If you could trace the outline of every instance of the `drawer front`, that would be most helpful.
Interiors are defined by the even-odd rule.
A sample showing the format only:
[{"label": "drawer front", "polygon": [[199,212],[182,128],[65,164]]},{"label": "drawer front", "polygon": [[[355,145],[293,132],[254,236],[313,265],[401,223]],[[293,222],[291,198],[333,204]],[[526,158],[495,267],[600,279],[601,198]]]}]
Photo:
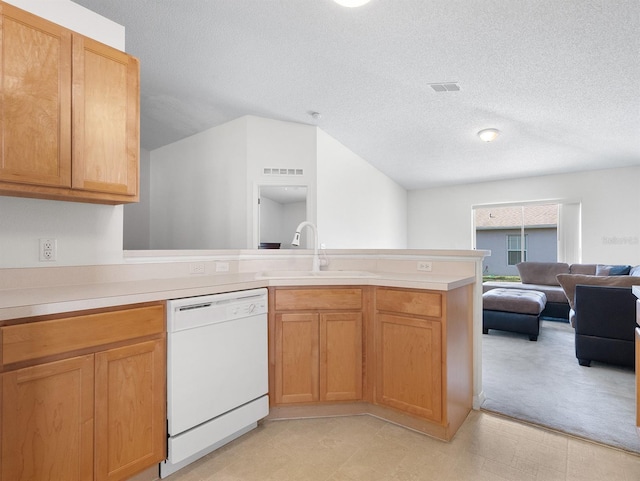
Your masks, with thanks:
[{"label": "drawer front", "polygon": [[2,364],[5,365],[99,346],[165,332],[164,303],[151,306],[147,306],[86,315],[77,315],[53,320],[41,321],[2,327]]},{"label": "drawer front", "polygon": [[378,288],[376,291],[376,307],[377,311],[393,312],[441,319],[443,315],[443,293],[432,291],[416,291],[396,289]]},{"label": "drawer front", "polygon": [[297,289],[277,289],[275,293],[275,309],[279,311],[292,310],[318,310],[329,309],[333,310],[362,309],[362,288],[343,288]]}]

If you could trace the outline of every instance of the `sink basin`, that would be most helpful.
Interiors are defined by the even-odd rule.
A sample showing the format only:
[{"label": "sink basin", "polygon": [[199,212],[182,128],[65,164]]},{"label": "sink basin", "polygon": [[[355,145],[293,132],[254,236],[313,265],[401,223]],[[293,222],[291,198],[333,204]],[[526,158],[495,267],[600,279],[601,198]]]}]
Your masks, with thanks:
[{"label": "sink basin", "polygon": [[282,279],[305,278],[352,278],[375,277],[377,275],[366,271],[343,271],[337,270],[335,271],[322,271],[318,272],[306,271],[264,271],[256,273],[256,278],[261,279]]}]

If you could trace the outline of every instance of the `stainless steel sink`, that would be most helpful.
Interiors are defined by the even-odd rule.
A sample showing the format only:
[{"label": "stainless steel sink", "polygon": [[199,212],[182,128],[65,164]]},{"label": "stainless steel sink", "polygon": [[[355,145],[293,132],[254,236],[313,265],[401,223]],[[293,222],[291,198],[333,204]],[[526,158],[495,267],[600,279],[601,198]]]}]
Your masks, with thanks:
[{"label": "stainless steel sink", "polygon": [[378,277],[377,274],[365,271],[346,271],[337,270],[333,271],[321,271],[317,272],[307,271],[263,271],[256,274],[256,279],[283,279],[306,278],[369,278]]}]

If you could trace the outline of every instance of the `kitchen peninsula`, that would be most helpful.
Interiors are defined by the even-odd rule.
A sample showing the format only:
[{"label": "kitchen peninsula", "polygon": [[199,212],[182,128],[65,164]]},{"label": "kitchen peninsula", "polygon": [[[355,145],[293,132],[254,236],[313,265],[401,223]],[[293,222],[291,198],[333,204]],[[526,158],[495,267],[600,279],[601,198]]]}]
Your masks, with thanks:
[{"label": "kitchen peninsula", "polygon": [[[474,340],[481,311],[479,282],[484,251],[377,250],[373,251],[328,251],[329,269],[316,276],[308,274],[309,251],[286,252],[247,251],[204,253],[148,253],[141,257],[128,254],[120,265],[0,270],[0,329],[4,330],[2,339],[3,376],[6,382],[14,373],[89,356],[95,356],[95,363],[106,363],[113,349],[139,349],[148,361],[148,369],[159,373],[164,365],[163,352],[164,335],[156,326],[166,300],[265,287],[269,290],[269,393],[272,418],[369,413],[449,441],[472,408],[478,378]],[[23,334],[4,331],[29,330],[37,341],[39,326],[62,324],[82,336],[86,345],[21,358],[20,350],[31,348],[22,342]],[[112,322],[117,315],[128,337],[93,340],[83,323]],[[141,440],[149,445],[138,466],[142,469],[163,457],[154,450],[154,441]],[[128,479],[126,470],[105,465],[105,472],[114,473],[113,479]],[[159,440],[164,435],[154,419],[149,421]],[[110,420],[99,416],[97,407],[95,424],[107,426]],[[164,386],[156,386],[156,377],[149,387],[156,393],[164,393]],[[144,327],[136,326],[137,312]]]}]

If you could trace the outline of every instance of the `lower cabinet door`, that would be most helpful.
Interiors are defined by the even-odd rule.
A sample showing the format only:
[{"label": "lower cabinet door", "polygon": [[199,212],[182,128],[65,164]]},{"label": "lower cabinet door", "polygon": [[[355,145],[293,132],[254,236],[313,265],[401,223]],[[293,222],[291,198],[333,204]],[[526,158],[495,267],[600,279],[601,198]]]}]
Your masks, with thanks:
[{"label": "lower cabinet door", "polygon": [[100,352],[95,355],[96,371],[96,448],[95,453],[96,481],[117,481],[127,479],[150,466],[165,459],[166,431],[165,399],[165,339],[160,339]]},{"label": "lower cabinet door", "polygon": [[53,480],[76,481],[93,481],[94,425],[94,355],[87,355],[16,370],[2,374],[2,450],[1,481],[49,481]]},{"label": "lower cabinet door", "polygon": [[320,401],[335,401],[358,400],[362,399],[362,312],[346,312],[344,313],[330,313],[320,314]]},{"label": "lower cabinet door", "polygon": [[376,389],[376,403],[386,405],[435,422],[442,422],[442,355],[441,322],[409,317],[380,314],[377,317],[377,341],[378,363]]},{"label": "lower cabinet door", "polygon": [[276,314],[275,335],[275,400],[276,404],[287,403],[313,402],[319,400],[319,362],[319,316],[315,313],[283,313]]}]

